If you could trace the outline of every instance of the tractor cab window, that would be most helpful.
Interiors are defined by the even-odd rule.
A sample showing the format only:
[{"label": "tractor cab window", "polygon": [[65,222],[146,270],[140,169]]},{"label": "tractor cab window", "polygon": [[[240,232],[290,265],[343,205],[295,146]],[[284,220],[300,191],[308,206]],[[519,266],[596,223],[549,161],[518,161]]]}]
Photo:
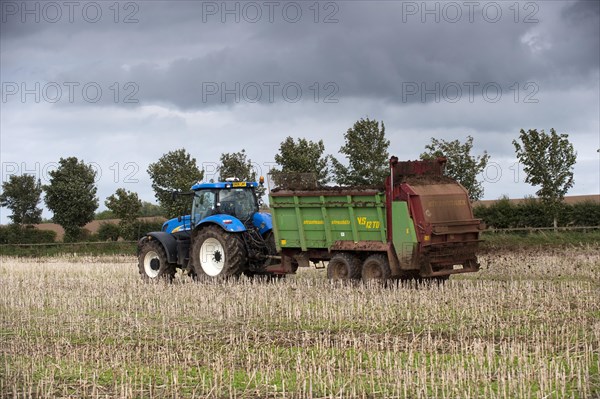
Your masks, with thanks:
[{"label": "tractor cab window", "polygon": [[215,192],[211,191],[197,191],[195,194],[192,206],[192,219],[194,224],[207,217],[215,213],[215,196],[216,198]]},{"label": "tractor cab window", "polygon": [[219,197],[220,209],[221,213],[231,215],[241,220],[247,220],[257,211],[257,207],[254,195],[252,190],[244,188],[234,188],[230,189],[224,189],[220,191]]}]

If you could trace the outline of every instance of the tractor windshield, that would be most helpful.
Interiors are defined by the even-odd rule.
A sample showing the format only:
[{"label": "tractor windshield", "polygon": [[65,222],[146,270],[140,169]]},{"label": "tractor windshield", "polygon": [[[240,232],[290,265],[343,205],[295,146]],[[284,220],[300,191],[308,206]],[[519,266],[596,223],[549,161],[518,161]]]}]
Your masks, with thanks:
[{"label": "tractor windshield", "polygon": [[258,211],[257,204],[253,191],[247,188],[232,188],[228,189],[223,189],[219,191],[220,213],[231,215],[241,220],[247,220],[251,218],[254,213]]}]

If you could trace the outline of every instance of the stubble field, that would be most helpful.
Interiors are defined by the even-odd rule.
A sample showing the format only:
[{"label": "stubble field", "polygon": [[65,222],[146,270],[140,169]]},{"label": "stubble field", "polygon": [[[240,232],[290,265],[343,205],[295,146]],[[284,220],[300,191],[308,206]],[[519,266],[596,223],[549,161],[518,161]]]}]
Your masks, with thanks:
[{"label": "stubble field", "polygon": [[446,284],[383,287],[329,284],[323,271],[304,270],[286,280],[267,283],[244,279],[223,283],[196,283],[179,274],[173,284],[144,284],[139,277],[134,257],[74,257],[29,259],[1,258],[0,272],[0,395],[7,398],[105,397],[132,398],[275,398],[374,397],[397,398],[591,398],[600,396],[600,247],[494,253],[481,256],[483,269],[477,274],[452,277]]}]

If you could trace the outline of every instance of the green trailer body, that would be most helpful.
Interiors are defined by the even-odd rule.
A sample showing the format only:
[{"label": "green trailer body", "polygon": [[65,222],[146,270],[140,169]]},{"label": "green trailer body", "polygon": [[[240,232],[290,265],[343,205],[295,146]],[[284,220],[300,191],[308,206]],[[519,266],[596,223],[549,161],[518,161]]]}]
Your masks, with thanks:
[{"label": "green trailer body", "polygon": [[[309,266],[309,262],[335,261],[334,270],[347,270],[341,275],[356,278],[360,270],[365,280],[365,269],[371,270],[366,274],[388,277],[438,277],[445,278],[451,274],[477,271],[479,267],[476,257],[477,246],[482,225],[479,220],[474,218],[467,191],[456,181],[428,172],[435,164],[423,161],[414,161],[391,166],[395,179],[386,181],[385,189],[367,189],[336,187],[297,190],[289,189],[273,190],[269,195],[275,243],[282,260],[281,265],[273,267],[273,272],[292,273],[300,266]],[[413,169],[423,168],[421,174]],[[384,269],[380,274],[378,268]]]},{"label": "green trailer body", "polygon": [[[317,249],[334,250],[350,250],[363,251],[388,249],[385,193],[377,190],[339,190],[317,192],[309,191],[282,191],[272,194],[270,199],[273,221],[273,229],[278,252],[288,249],[299,249],[304,252],[313,251]],[[411,258],[418,243],[413,221],[410,217],[406,202],[394,202],[392,206],[394,235],[392,241],[398,258],[403,259]]]},{"label": "green trailer body", "polygon": [[354,242],[365,241],[386,241],[385,204],[383,194],[376,192],[357,192],[347,195],[339,195],[334,192],[330,193],[326,192],[314,193],[293,193],[288,196],[272,196],[270,204],[274,221],[276,242],[279,250],[283,248],[300,248],[305,251],[309,248],[331,248],[336,241],[350,241]]}]

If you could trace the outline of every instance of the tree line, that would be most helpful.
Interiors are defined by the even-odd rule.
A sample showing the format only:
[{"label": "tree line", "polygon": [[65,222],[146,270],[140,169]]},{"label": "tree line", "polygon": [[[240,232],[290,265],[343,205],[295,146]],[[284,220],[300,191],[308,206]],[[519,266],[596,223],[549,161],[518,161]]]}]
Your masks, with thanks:
[{"label": "tree line", "polygon": [[[188,191],[195,182],[203,180],[204,174],[194,157],[182,148],[164,154],[147,168],[158,205],[143,202],[136,193],[120,187],[103,202],[108,209],[99,215],[95,213],[99,205],[95,183],[96,174],[93,168],[75,157],[60,158],[57,169],[49,172],[49,183],[44,185],[32,175],[12,175],[2,186],[3,191],[0,197],[0,206],[10,209],[12,213],[9,217],[13,226],[22,227],[40,223],[42,210],[39,206],[43,192],[45,205],[53,214],[52,220],[65,228],[65,241],[81,240],[83,226],[96,218],[114,217],[120,219],[118,227],[104,227],[106,237],[135,237],[140,228],[138,219],[143,213],[171,217],[183,214],[189,209],[189,199],[184,197],[172,198],[172,191]],[[294,175],[308,176],[318,185],[366,186],[381,185],[389,173],[388,165],[390,141],[386,138],[385,123],[367,118],[362,118],[344,133],[344,145],[339,149],[340,159],[326,154],[323,140],[315,141],[299,138],[287,137],[280,144],[278,153],[273,156],[277,166],[270,171],[275,180]],[[557,134],[552,128],[549,134],[533,129],[527,131],[521,130],[518,140],[513,140],[517,158],[524,165],[528,183],[540,187],[537,194],[556,224],[564,196],[573,183],[573,169],[576,159],[576,154],[566,134]],[[490,159],[487,151],[473,156],[474,138],[468,135],[465,142],[457,140],[449,141],[433,138],[419,157],[424,160],[442,156],[447,158],[445,174],[461,183],[468,190],[472,201],[482,198],[484,193],[482,181],[478,179]],[[257,178],[248,154],[243,149],[238,152],[221,154],[218,170],[221,179],[231,177],[253,181]]]},{"label": "tree line", "polygon": [[487,227],[496,229],[527,228],[568,227],[581,227],[600,226],[600,203],[589,201],[584,201],[573,204],[561,202],[558,206],[559,211],[555,221],[554,214],[554,209],[549,208],[548,204],[538,198],[528,197],[517,203],[505,196],[490,205],[478,205],[473,208],[475,216],[485,221]]}]

